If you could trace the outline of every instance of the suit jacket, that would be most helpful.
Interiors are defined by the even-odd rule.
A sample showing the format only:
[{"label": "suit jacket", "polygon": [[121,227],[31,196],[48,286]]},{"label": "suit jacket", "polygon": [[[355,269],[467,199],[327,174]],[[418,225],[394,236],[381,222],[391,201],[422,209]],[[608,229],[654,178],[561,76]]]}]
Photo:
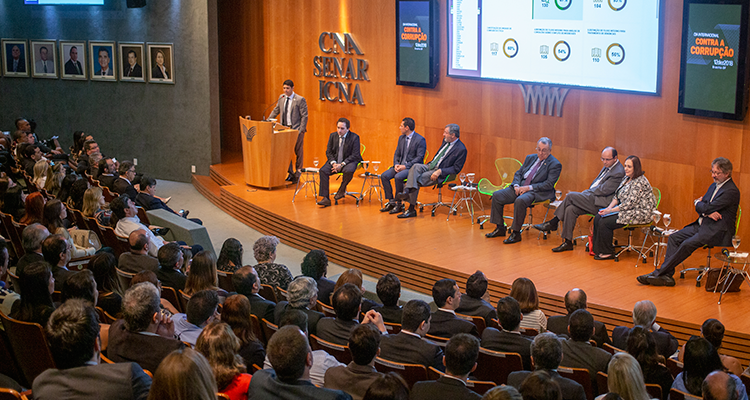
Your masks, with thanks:
[{"label": "suit jacket", "polygon": [[[698,231],[698,235],[701,243],[716,246],[730,246],[732,237],[735,233],[737,212],[740,198],[740,193],[732,178],[730,178],[719,190],[711,202],[711,197],[716,187],[716,183],[712,183],[703,197],[695,206],[695,210],[699,215],[704,217]],[[722,218],[717,222],[707,216],[713,212],[719,212]],[[689,225],[699,224],[698,219]]]},{"label": "suit jacket", "polygon": [[180,341],[175,339],[170,339],[159,336],[154,336],[131,332],[126,329],[124,319],[120,319],[110,326],[109,337],[109,342],[107,350],[108,358],[117,363],[122,362],[134,362],[140,365],[144,369],[154,373],[162,360],[174,350],[181,349],[186,346]]},{"label": "suit jacket", "polygon": [[[295,92],[291,103],[289,106],[291,110],[291,121],[287,122],[291,128],[297,130],[301,133],[306,132],[306,127],[308,119],[308,112],[306,99]],[[278,120],[280,123],[284,120],[280,114],[284,111],[286,99],[286,96],[282,94],[279,98],[275,107],[269,116],[269,118],[276,118],[278,115]]]},{"label": "suit jacket", "polygon": [[[650,331],[656,343],[657,350],[659,354],[667,358],[676,352],[678,348],[678,343],[676,338],[663,327],[658,331]],[[613,329],[612,336],[612,340],[613,346],[623,350],[627,349],[627,340],[629,336],[630,327],[622,326],[618,326]]]},{"label": "suit jacket", "polygon": [[403,160],[407,171],[411,168],[411,166],[418,163],[420,164],[424,162],[424,157],[426,153],[426,142],[425,138],[416,132],[413,132],[409,147],[406,152],[406,156],[403,155],[407,140],[407,135],[400,135],[398,141],[397,147],[394,153],[393,161],[393,165],[400,165]]},{"label": "suit jacket", "polygon": [[175,213],[175,211],[166,205],[162,200],[144,192],[138,192],[135,198],[136,205],[140,206],[146,210],[163,209],[173,213]]},{"label": "suit jacket", "polygon": [[[318,323],[323,317],[324,319],[324,314],[317,311],[305,308],[300,310],[306,313],[308,317],[308,334],[318,335],[317,327]],[[280,301],[276,306],[274,313],[274,320],[278,323],[285,312],[290,309],[296,309],[291,307],[287,301]]]},{"label": "suit jacket", "polygon": [[118,262],[118,268],[123,271],[136,274],[144,270],[148,270],[157,273],[159,269],[159,263],[157,259],[146,254],[145,255],[135,254],[129,252],[125,252],[120,255]]},{"label": "suit jacket", "polygon": [[288,383],[280,381],[273,370],[261,370],[254,373],[248,389],[248,398],[262,400],[270,399],[291,400],[305,399],[316,400],[344,400],[353,398],[350,395],[342,391],[323,388],[318,388],[309,381],[305,381],[299,380],[294,383]]},{"label": "suit jacket", "polygon": [[[561,173],[562,165],[551,153],[542,163],[530,183],[535,194],[537,200],[554,199],[555,185]],[[534,164],[539,159],[538,155],[535,153],[526,156],[525,160],[520,169],[516,171],[511,186],[519,185],[523,185],[524,178],[524,174],[532,168]]]},{"label": "suit jacket", "polygon": [[[563,400],[586,400],[584,389],[580,384],[568,378],[563,377],[555,370],[544,370],[549,373],[553,380],[557,382],[561,389]],[[514,371],[509,374],[507,382],[508,385],[519,389],[525,379],[533,373],[530,371]]]},{"label": "suit jacket", "polygon": [[123,72],[123,76],[128,77],[142,77],[142,66],[136,63],[132,68],[129,64],[124,68]]},{"label": "suit jacket", "polygon": [[383,318],[384,322],[401,324],[402,320],[403,309],[402,306],[384,306],[380,305],[371,309],[381,314]]},{"label": "suit jacket", "polygon": [[[570,314],[562,316],[552,316],[548,318],[547,326],[547,330],[564,337],[568,339],[568,327]],[[598,347],[602,347],[604,343],[612,344],[611,343],[606,326],[602,322],[596,321],[594,323],[594,334],[591,338],[596,341]]]},{"label": "suit jacket", "polygon": [[170,79],[168,71],[165,69],[163,74],[161,69],[157,64],[152,70],[152,75],[154,78],[169,79]]},{"label": "suit jacket", "polygon": [[445,376],[441,376],[437,381],[423,381],[415,383],[410,394],[410,400],[427,400],[440,399],[463,400],[477,400],[483,398],[479,394],[467,388],[465,383],[457,379]]},{"label": "suit jacket", "polygon": [[25,59],[23,56],[20,56],[18,60],[17,69],[14,71],[13,68],[13,59],[12,57],[8,57],[7,64],[7,70],[8,72],[26,72],[26,68]]},{"label": "suit jacket", "polygon": [[[356,133],[349,131],[344,142],[343,159],[343,163],[350,164],[362,161],[360,146],[360,138]],[[337,132],[334,132],[330,134],[326,152],[327,162],[329,163],[337,161],[339,146],[339,136]]]},{"label": "suit jacket", "polygon": [[64,268],[57,266],[52,266],[52,274],[55,280],[54,285],[54,291],[62,291],[63,284],[69,277],[73,275],[78,272],[68,270]]},{"label": "suit jacket", "polygon": [[[45,73],[44,70],[44,66],[42,62],[42,60],[39,60],[35,62],[35,72],[38,73]],[[47,61],[47,73],[54,74],[55,72],[55,62],[48,60]]]},{"label": "suit jacket", "polygon": [[332,281],[322,276],[317,282],[318,294],[318,299],[323,303],[331,307],[330,297],[334,290],[335,286],[335,282]]},{"label": "suit jacket", "polygon": [[[451,150],[446,154],[438,167],[442,171],[437,181],[442,181],[449,175],[457,175],[462,169],[467,157],[467,149],[461,140],[457,139]],[[433,158],[433,161],[437,157],[444,146],[450,145],[450,143],[443,141],[440,147]]]},{"label": "suit jacket", "polygon": [[270,322],[275,324],[276,322],[274,312],[276,305],[274,302],[268,300],[257,294],[252,294],[246,295],[250,303],[251,307],[251,314],[255,315],[259,320],[259,321],[264,318]]},{"label": "suit jacket", "polygon": [[136,190],[133,185],[126,180],[120,177],[119,177],[114,180],[112,187],[114,191],[118,194],[126,194],[134,202],[138,194]]},{"label": "suit jacket", "polygon": [[[102,69],[97,63],[97,67],[94,73],[95,76],[101,76],[102,70]],[[104,76],[113,76],[113,68],[108,68]]]},{"label": "suit jacket", "polygon": [[152,380],[136,363],[117,363],[115,364],[106,364],[90,365],[62,370],[56,369],[48,369],[38,376],[33,382],[32,390],[34,399],[43,400],[84,400],[88,399],[139,400],[147,399]]},{"label": "suit jacket", "polygon": [[369,365],[359,365],[352,361],[346,366],[338,366],[330,368],[326,371],[324,379],[324,386],[329,389],[340,390],[350,394],[354,400],[361,400],[372,383],[385,374],[376,371],[375,368]]},{"label": "suit jacket", "polygon": [[443,351],[441,347],[432,342],[406,333],[402,331],[396,334],[381,337],[380,350],[381,350],[380,357],[386,360],[402,363],[421,364],[427,368],[431,366],[441,371],[444,371],[443,358]]},{"label": "suit jacket", "polygon": [[530,338],[524,336],[519,333],[513,333],[505,330],[501,331],[495,328],[488,327],[483,332],[481,340],[481,347],[491,350],[509,353],[517,353],[521,355],[524,369],[528,371],[532,370],[531,365],[531,352],[530,348],[532,341]]},{"label": "suit jacket", "polygon": [[[599,184],[594,189],[587,189],[582,192],[584,194],[591,194],[593,197],[594,205],[599,208],[604,208],[609,205],[620,183],[625,175],[625,172],[622,163],[618,162],[603,176]],[[598,177],[606,168],[603,168],[597,176]],[[590,183],[593,184],[596,180],[596,178]]]},{"label": "suit jacket", "polygon": [[187,277],[180,271],[178,271],[171,267],[167,268],[160,266],[158,271],[156,273],[157,277],[162,284],[162,286],[171,287],[175,289],[176,291],[180,290],[184,290]]},{"label": "suit jacket", "polygon": [[449,338],[458,333],[469,333],[479,338],[479,335],[475,325],[471,322],[458,317],[452,313],[440,310],[432,313],[432,318],[430,323],[430,327],[428,334],[445,338]]},{"label": "suit jacket", "polygon": [[[83,69],[81,64],[80,61],[75,61],[75,62],[71,59],[65,63],[64,71],[66,75],[83,75],[84,70]],[[75,69],[77,65],[78,69]]]},{"label": "suit jacket", "polygon": [[497,318],[497,313],[495,308],[489,303],[484,300],[471,297],[467,295],[462,295],[459,308],[455,310],[457,313],[472,316],[479,316],[483,317],[488,326],[492,318]]},{"label": "suit jacket", "polygon": [[566,339],[561,342],[563,353],[563,358],[560,366],[587,369],[589,372],[594,393],[598,393],[596,378],[597,372],[607,372],[608,364],[612,355],[604,350],[593,346],[588,342],[578,342],[571,339]]},{"label": "suit jacket", "polygon": [[112,190],[114,182],[117,177],[113,175],[100,175],[98,178],[100,184]]},{"label": "suit jacket", "polygon": [[319,320],[317,324],[317,334],[316,336],[323,340],[340,345],[348,345],[349,337],[352,329],[358,325],[358,321],[350,320],[352,321],[345,321],[338,318],[325,317]]},{"label": "suit jacket", "polygon": [[44,261],[43,255],[33,252],[31,253],[27,253],[22,256],[18,261],[16,265],[16,271],[15,276],[19,276],[26,266],[34,262],[40,261]]}]

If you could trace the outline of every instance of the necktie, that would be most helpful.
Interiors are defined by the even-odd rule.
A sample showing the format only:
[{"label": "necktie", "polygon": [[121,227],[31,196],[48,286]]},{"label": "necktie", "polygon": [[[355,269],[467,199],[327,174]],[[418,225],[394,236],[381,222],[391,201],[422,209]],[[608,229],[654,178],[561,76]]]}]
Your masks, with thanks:
[{"label": "necktie", "polygon": [[449,143],[446,143],[436,157],[432,160],[428,166],[430,170],[431,170],[437,167],[445,154],[450,145]]},{"label": "necktie", "polygon": [[337,162],[338,164],[342,163],[343,159],[344,145],[344,136],[340,136],[339,139],[339,145],[337,157]]},{"label": "necktie", "polygon": [[406,138],[406,142],[402,153],[401,161],[401,165],[405,165],[406,163],[407,156],[410,142],[410,137],[407,136]]},{"label": "necktie", "polygon": [[76,67],[77,72],[79,75],[82,74],[80,66],[80,63],[76,61],[74,64]]},{"label": "necktie", "polygon": [[284,110],[282,117],[282,125],[287,126],[288,126],[287,121],[288,120],[287,115],[289,107],[290,99],[288,96],[286,99]]},{"label": "necktie", "polygon": [[103,69],[101,72],[102,77],[103,76],[105,75],[105,71]]},{"label": "necktie", "polygon": [[523,186],[526,186],[530,184],[532,180],[542,163],[542,162],[538,160],[535,164],[526,178],[523,183]]},{"label": "necktie", "polygon": [[18,64],[18,60],[14,60],[13,65],[13,72],[18,72],[17,70]]},{"label": "necktie", "polygon": [[46,64],[46,61],[43,61],[44,71],[44,73],[47,73],[48,72]]},{"label": "necktie", "polygon": [[592,189],[598,186],[602,177],[610,170],[607,168],[603,168],[603,169],[597,177],[590,187],[590,189]]}]

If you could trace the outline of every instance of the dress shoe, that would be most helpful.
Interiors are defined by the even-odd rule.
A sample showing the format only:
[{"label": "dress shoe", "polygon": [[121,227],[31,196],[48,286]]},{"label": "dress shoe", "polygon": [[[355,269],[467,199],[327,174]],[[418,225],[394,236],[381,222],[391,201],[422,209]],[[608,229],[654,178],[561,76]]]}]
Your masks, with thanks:
[{"label": "dress shoe", "polygon": [[339,190],[334,196],[334,200],[339,200],[345,197],[346,193],[344,192],[340,192]]},{"label": "dress shoe", "polygon": [[324,198],[317,202],[317,204],[324,207],[331,206],[331,202],[329,198],[328,197],[324,197]]},{"label": "dress shoe", "polygon": [[417,216],[416,210],[413,210],[409,209],[405,211],[402,214],[398,215],[398,218],[413,218]]},{"label": "dress shoe", "polygon": [[519,242],[522,240],[520,232],[515,231],[511,231],[511,232],[508,238],[507,238],[502,242],[505,244],[510,244]]},{"label": "dress shoe", "polygon": [[614,256],[612,255],[607,256],[609,257],[601,257],[601,256],[597,254],[595,255],[594,256],[594,260],[614,260]]},{"label": "dress shoe", "polygon": [[552,249],[553,252],[557,252],[570,251],[574,250],[574,246],[572,242],[565,240],[561,245],[557,247]]},{"label": "dress shoe", "polygon": [[381,211],[379,212],[389,212],[393,210],[393,209],[397,207],[397,203],[393,202],[389,202],[379,210]]},{"label": "dress shoe", "polygon": [[676,285],[675,280],[670,276],[665,276],[667,275],[663,276],[651,276],[647,278],[649,284],[653,286],[663,286],[672,287]]},{"label": "dress shoe", "polygon": [[397,204],[393,209],[389,211],[389,214],[399,214],[405,211],[405,208],[403,204],[401,203],[397,203]]},{"label": "dress shoe", "polygon": [[541,224],[533,225],[534,228],[540,231],[548,232],[555,231],[556,231],[558,227],[558,223],[553,223],[550,221],[548,221]]},{"label": "dress shoe", "polygon": [[654,277],[653,272],[651,273],[639,276],[636,278],[638,282],[644,285],[649,285],[649,278]]},{"label": "dress shoe", "polygon": [[405,201],[409,200],[410,194],[409,188],[408,190],[407,188],[404,192],[398,193],[395,195],[396,199],[401,201]]},{"label": "dress shoe", "polygon": [[485,235],[487,238],[504,237],[506,234],[506,227],[504,226],[497,226],[495,230]]}]

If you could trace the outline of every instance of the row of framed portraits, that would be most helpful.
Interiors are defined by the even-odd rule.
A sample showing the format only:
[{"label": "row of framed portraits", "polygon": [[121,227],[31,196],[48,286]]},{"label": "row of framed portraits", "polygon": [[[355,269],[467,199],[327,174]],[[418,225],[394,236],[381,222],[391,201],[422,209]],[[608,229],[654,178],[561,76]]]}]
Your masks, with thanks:
[{"label": "row of framed portraits", "polygon": [[56,79],[111,81],[163,83],[175,83],[173,43],[149,43],[102,41],[73,41],[6,39],[1,39],[2,55],[2,72],[5,77],[26,77]]}]

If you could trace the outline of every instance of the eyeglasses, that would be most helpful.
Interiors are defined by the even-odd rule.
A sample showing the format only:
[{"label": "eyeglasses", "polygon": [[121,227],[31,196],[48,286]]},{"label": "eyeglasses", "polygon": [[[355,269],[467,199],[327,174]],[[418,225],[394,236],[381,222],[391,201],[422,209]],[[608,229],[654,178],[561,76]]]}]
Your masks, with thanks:
[{"label": "eyeglasses", "polygon": [[545,153],[549,153],[550,151],[550,149],[548,148],[541,149],[538,147],[537,147],[534,149],[538,152]]},{"label": "eyeglasses", "polygon": [[614,160],[614,158],[601,158],[602,163],[603,162],[606,162]]}]

